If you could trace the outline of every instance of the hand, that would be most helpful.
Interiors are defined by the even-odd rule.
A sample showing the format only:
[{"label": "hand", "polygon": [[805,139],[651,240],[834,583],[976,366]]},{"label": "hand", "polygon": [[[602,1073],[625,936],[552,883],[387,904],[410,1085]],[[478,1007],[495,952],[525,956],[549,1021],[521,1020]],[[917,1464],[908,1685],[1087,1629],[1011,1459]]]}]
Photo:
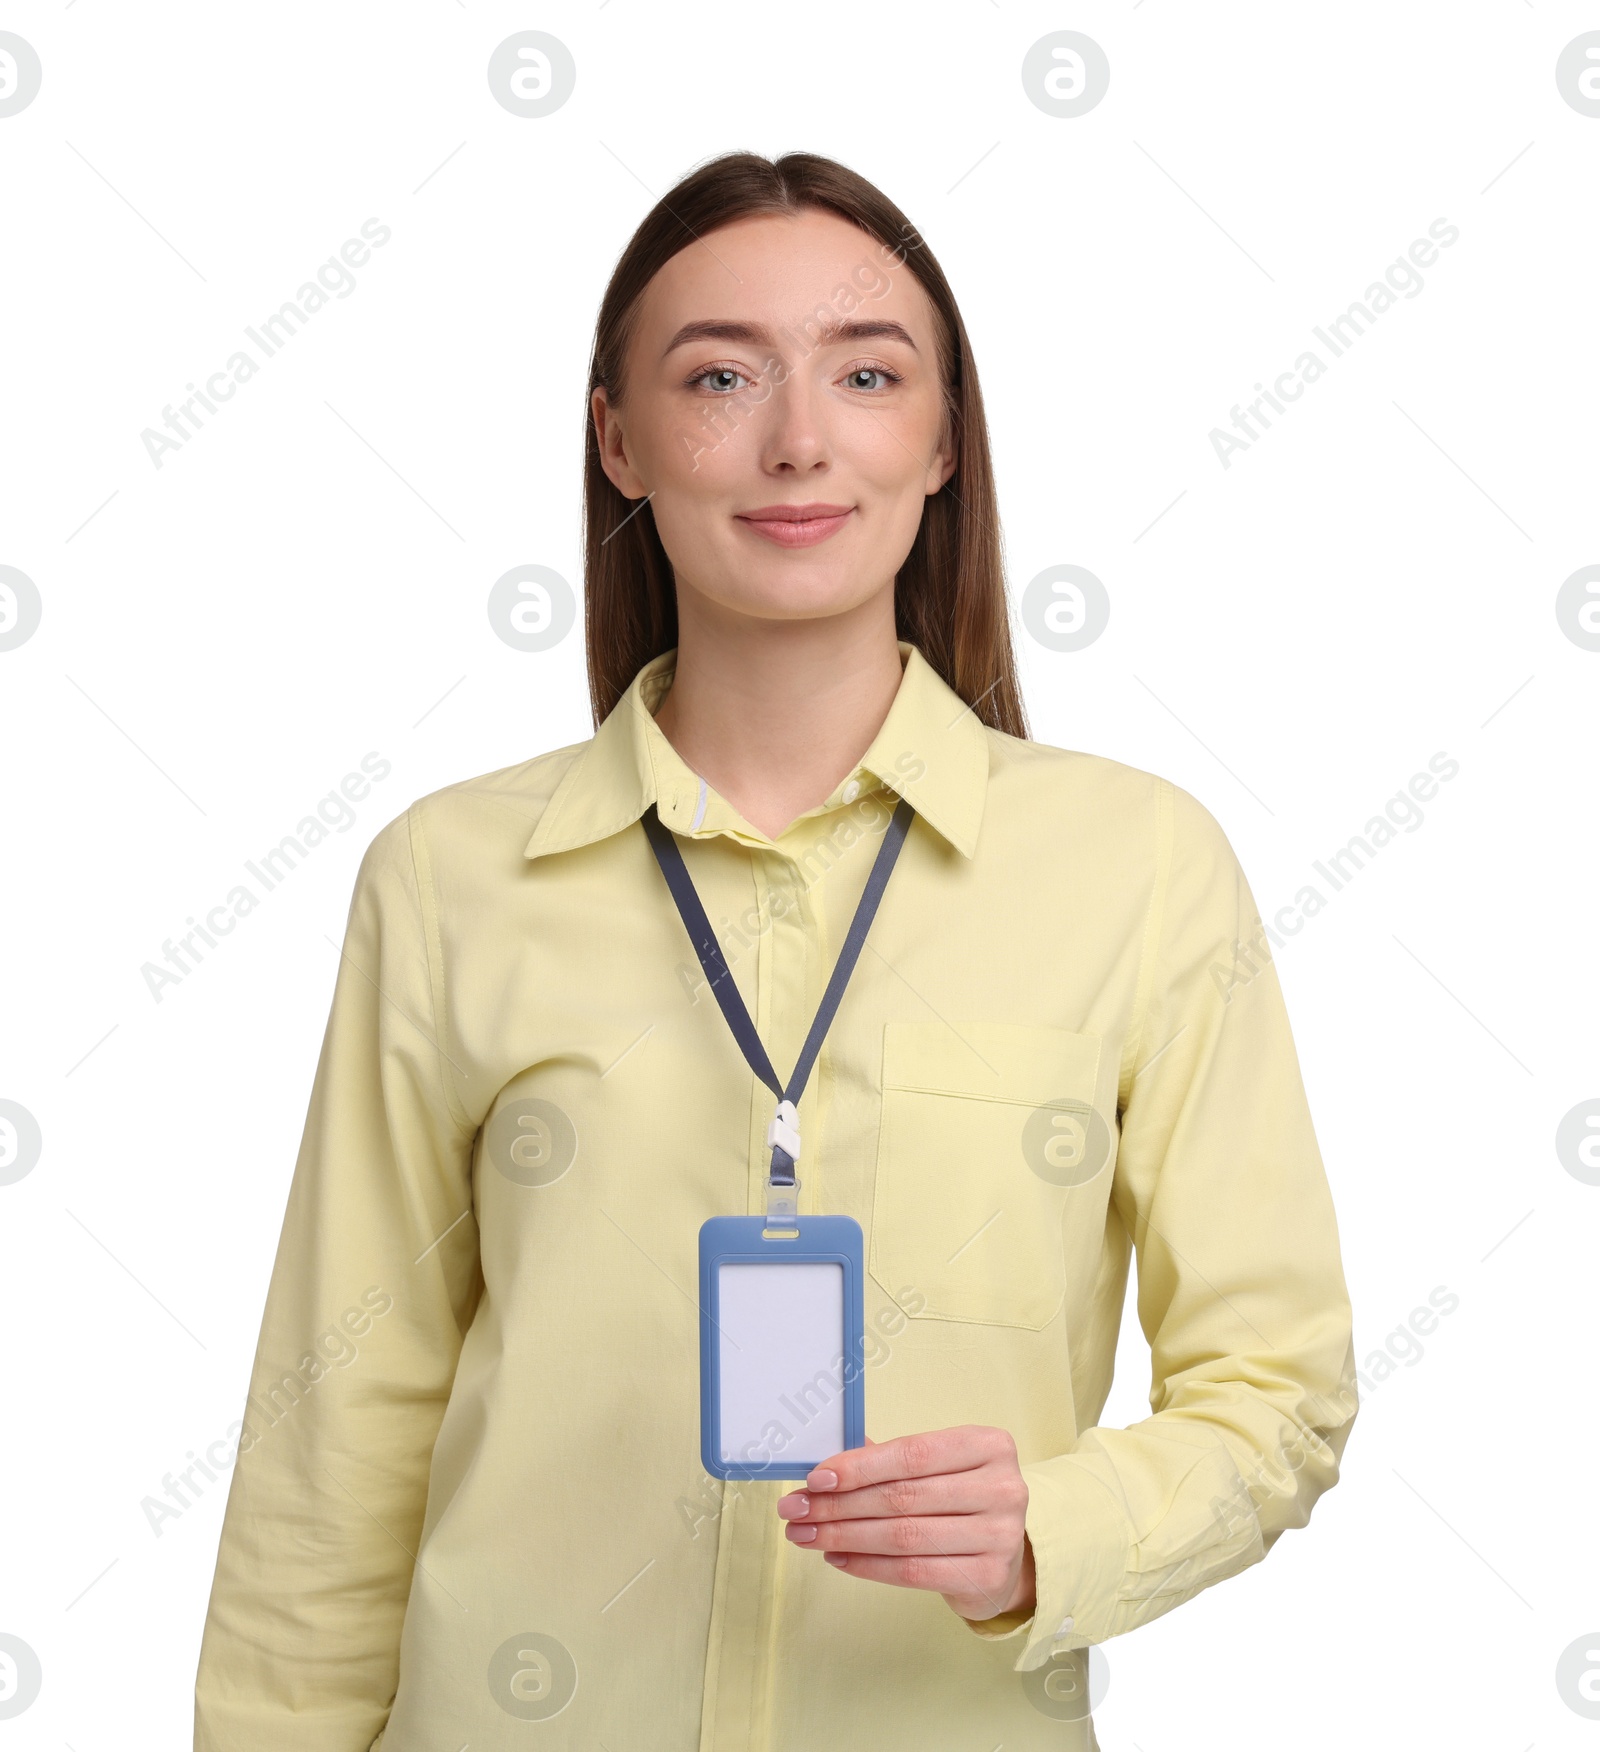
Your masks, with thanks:
[{"label": "hand", "polygon": [[1035,1568],[1024,1524],[1029,1494],[1011,1435],[1001,1428],[968,1425],[900,1438],[834,1454],[812,1469],[803,1489],[778,1499],[789,1541],[823,1552],[827,1561],[851,1576],[939,1592],[956,1613],[976,1621],[1035,1605]]}]

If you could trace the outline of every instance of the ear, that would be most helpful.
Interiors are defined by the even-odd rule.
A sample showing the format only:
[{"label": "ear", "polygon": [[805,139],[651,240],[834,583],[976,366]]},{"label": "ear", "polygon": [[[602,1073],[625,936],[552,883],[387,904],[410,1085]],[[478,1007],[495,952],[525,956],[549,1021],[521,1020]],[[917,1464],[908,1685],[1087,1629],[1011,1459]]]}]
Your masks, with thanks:
[{"label": "ear", "polygon": [[936,450],[927,472],[931,484],[926,487],[927,496],[931,496],[938,491],[948,482],[955,470],[959,454],[952,439]]},{"label": "ear", "polygon": [[626,440],[619,412],[611,406],[608,391],[602,386],[596,386],[591,398],[591,414],[595,427],[601,464],[607,476],[623,495],[630,499],[642,499],[648,491],[628,456]]}]

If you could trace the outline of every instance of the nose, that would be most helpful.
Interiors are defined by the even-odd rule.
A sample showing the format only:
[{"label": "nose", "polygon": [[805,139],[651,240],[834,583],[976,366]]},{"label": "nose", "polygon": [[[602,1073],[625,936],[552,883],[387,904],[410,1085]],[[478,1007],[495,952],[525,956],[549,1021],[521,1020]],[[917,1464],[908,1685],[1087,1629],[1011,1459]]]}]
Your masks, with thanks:
[{"label": "nose", "polygon": [[792,372],[773,391],[761,429],[760,458],[764,470],[781,476],[825,472],[833,459],[824,395],[802,372]]}]

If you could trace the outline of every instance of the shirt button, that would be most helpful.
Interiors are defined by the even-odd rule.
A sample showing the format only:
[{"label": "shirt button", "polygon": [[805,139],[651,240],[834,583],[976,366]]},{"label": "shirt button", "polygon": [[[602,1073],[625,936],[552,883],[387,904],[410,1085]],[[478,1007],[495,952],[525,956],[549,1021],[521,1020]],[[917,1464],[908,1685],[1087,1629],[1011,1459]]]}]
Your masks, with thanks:
[{"label": "shirt button", "polygon": [[1070,1615],[1063,1619],[1059,1627],[1057,1635],[1064,1635],[1072,1630],[1074,1621]]},{"label": "shirt button", "polygon": [[856,800],[861,790],[859,782],[852,778],[844,787],[842,793],[843,801],[848,804]]}]

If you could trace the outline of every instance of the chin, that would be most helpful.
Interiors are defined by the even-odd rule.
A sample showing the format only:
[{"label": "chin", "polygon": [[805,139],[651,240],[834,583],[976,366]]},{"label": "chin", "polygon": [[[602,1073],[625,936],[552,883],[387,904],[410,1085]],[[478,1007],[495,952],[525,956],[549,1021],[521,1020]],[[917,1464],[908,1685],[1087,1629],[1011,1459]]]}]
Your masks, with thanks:
[{"label": "chin", "polygon": [[846,613],[858,607],[873,594],[827,580],[801,580],[788,578],[766,585],[752,584],[746,579],[741,589],[720,593],[717,598],[726,607],[754,617],[776,620],[798,620],[819,618]]},{"label": "chin", "polygon": [[877,569],[831,558],[825,565],[796,556],[783,556],[784,563],[752,566],[747,555],[735,556],[724,576],[698,588],[700,594],[724,609],[759,618],[779,620],[809,619],[849,612],[873,596],[876,590],[861,586],[861,575],[878,576]]}]

